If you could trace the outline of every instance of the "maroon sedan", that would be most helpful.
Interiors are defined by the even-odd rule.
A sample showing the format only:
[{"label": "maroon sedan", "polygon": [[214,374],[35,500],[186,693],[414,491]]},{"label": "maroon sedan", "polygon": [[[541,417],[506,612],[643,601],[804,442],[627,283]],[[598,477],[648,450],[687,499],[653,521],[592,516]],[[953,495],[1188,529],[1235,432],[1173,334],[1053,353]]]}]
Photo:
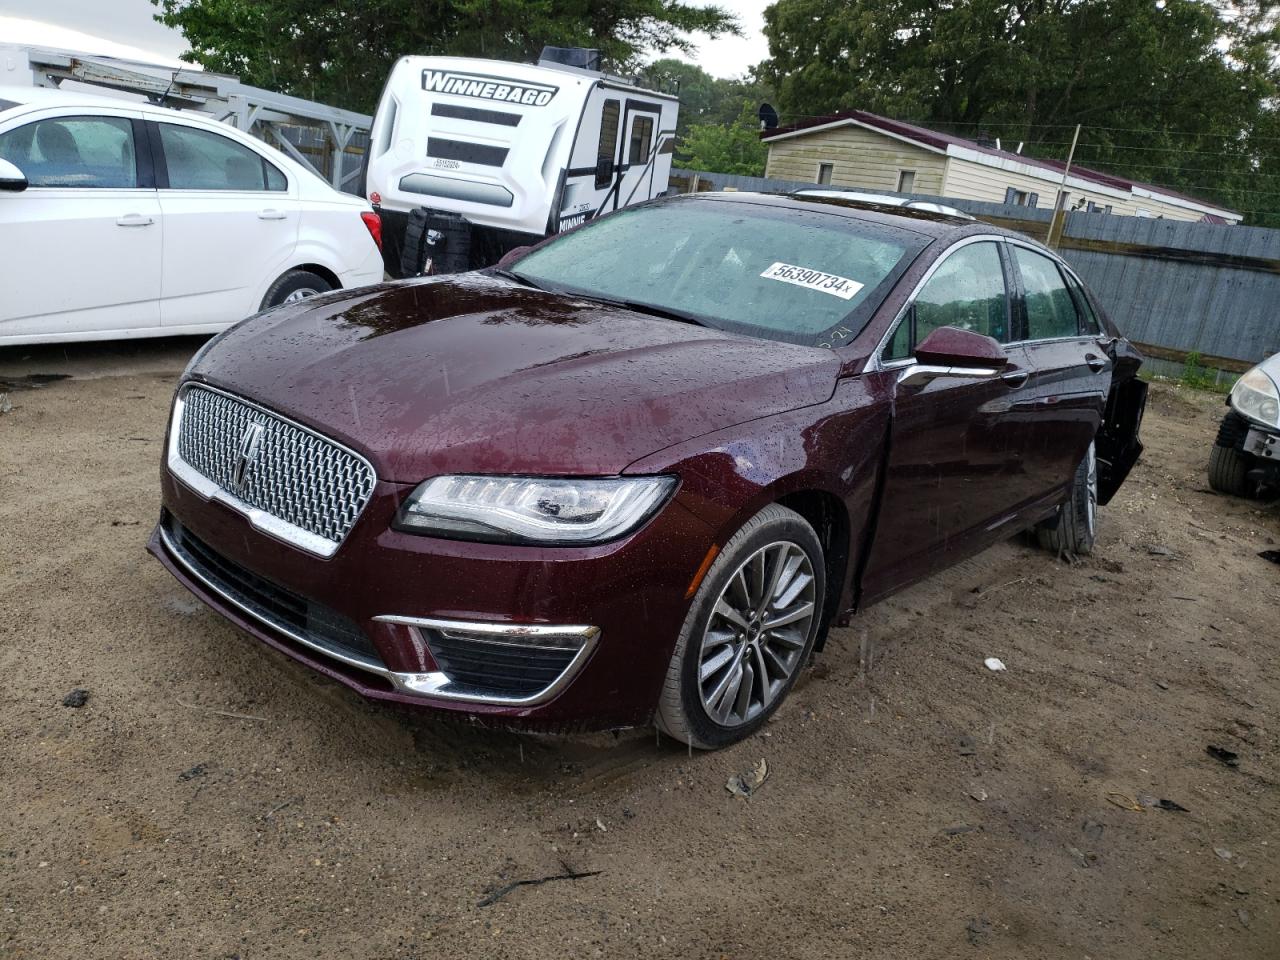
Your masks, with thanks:
[{"label": "maroon sedan", "polygon": [[214,340],[191,361],[175,396],[163,478],[163,511],[149,548],[186,587],[246,632],[370,697],[544,729],[650,724],[697,747],[716,748],[750,735],[776,710],[832,623],[998,540],[1032,527],[1051,550],[1082,555],[1092,549],[1098,515],[1137,459],[1145,386],[1135,375],[1141,361],[1065,263],[1025,237],[943,215],[816,198],[731,194],[674,198],[627,209],[507,258],[497,269],[328,294],[254,316]]}]

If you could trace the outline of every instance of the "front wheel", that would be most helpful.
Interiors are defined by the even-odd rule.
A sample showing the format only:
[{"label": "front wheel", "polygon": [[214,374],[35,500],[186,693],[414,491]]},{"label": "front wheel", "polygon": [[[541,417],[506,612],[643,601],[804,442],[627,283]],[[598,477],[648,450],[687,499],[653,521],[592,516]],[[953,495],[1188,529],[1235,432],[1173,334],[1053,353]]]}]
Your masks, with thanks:
[{"label": "front wheel", "polygon": [[822,547],[812,527],[798,513],[774,503],[752,518],[731,538],[712,565],[695,596],[675,647],[656,715],[658,728],[676,739],[702,749],[717,749],[739,741],[754,733],[782,703],[810,655],[820,629],[826,586]]},{"label": "front wheel", "polygon": [[1255,492],[1255,486],[1248,480],[1248,473],[1253,467],[1252,456],[1238,449],[1248,430],[1248,422],[1233,411],[1227,413],[1221,422],[1215,444],[1211,449],[1208,467],[1208,480],[1211,488],[1217,492],[1240,497],[1248,497]]},{"label": "front wheel", "polygon": [[1038,542],[1045,549],[1064,557],[1086,556],[1092,554],[1096,537],[1098,497],[1097,484],[1097,464],[1095,446],[1091,441],[1085,456],[1074,474],[1069,498],[1054,517],[1037,527]]}]

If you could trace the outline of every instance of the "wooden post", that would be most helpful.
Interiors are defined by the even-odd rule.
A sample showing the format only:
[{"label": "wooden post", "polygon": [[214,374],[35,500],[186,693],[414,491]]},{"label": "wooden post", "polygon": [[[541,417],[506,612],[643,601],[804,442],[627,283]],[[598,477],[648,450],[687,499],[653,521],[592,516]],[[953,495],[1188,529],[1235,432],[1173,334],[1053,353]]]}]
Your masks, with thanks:
[{"label": "wooden post", "polygon": [[1073,161],[1082,125],[1077,124],[1074,133],[1069,153],[1063,172],[1053,214],[1046,239],[1046,245],[1054,249],[1058,248],[1065,225],[1066,184]]}]

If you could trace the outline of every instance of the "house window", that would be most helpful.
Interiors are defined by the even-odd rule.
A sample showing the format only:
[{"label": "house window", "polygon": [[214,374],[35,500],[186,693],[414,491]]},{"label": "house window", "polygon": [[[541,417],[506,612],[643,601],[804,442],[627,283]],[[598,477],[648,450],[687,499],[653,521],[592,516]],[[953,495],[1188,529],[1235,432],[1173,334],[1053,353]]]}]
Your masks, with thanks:
[{"label": "house window", "polygon": [[914,182],[915,172],[911,170],[900,170],[898,178],[897,193],[914,193]]},{"label": "house window", "polygon": [[1018,190],[1010,186],[1006,191],[1004,203],[1008,205],[1014,205],[1032,207],[1037,207],[1039,198],[1037,193]]},{"label": "house window", "polygon": [[817,183],[820,185],[830,185],[832,181],[833,170],[834,166],[832,163],[819,163],[818,168]]}]

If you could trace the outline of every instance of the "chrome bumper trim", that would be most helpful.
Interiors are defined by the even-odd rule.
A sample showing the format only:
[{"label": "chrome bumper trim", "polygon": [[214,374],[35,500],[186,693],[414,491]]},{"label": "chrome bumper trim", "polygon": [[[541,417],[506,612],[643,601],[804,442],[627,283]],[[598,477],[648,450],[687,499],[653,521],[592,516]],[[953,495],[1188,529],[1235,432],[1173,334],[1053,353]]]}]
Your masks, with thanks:
[{"label": "chrome bumper trim", "polygon": [[375,617],[374,621],[405,626],[418,632],[427,629],[462,633],[500,643],[515,643],[553,639],[557,637],[575,638],[581,643],[578,652],[555,681],[535,694],[523,697],[507,696],[454,683],[443,672],[405,673],[390,670],[380,663],[328,647],[286,625],[268,618],[229,595],[206,577],[190,562],[162,523],[159,529],[160,540],[168,555],[194,580],[206,590],[250,619],[327,658],[385,679],[399,693],[413,697],[498,706],[533,706],[547,701],[562,691],[577,674],[594,649],[600,635],[599,627],[588,626],[527,625],[386,616]]},{"label": "chrome bumper trim", "polygon": [[579,672],[594,649],[601,633],[599,627],[580,625],[557,626],[553,625],[463,621],[383,615],[374,617],[374,621],[410,627],[429,649],[429,645],[421,630],[433,630],[448,634],[456,633],[494,644],[553,646],[556,637],[573,639],[577,652],[557,678],[542,690],[524,697],[504,695],[454,683],[442,672],[419,674],[395,674],[408,692],[460,701],[513,706],[535,705],[547,701],[563,690]]}]

